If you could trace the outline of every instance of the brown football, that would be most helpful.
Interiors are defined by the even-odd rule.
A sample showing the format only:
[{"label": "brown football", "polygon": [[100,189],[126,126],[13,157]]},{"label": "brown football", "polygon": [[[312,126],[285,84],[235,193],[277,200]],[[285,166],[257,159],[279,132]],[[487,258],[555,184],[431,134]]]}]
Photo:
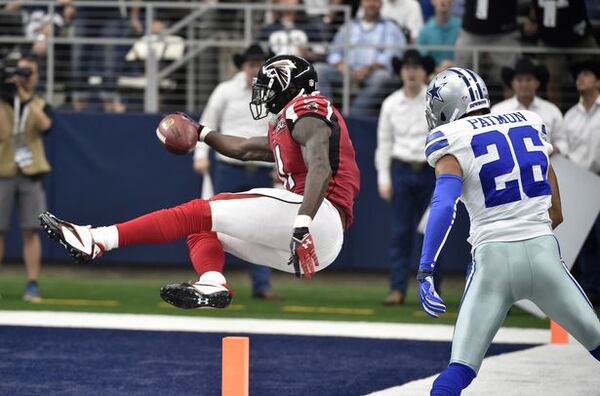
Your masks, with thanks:
[{"label": "brown football", "polygon": [[161,120],[156,131],[157,136],[169,152],[179,155],[183,155],[193,151],[198,140],[197,124],[186,116],[182,114],[174,113],[166,116]]}]

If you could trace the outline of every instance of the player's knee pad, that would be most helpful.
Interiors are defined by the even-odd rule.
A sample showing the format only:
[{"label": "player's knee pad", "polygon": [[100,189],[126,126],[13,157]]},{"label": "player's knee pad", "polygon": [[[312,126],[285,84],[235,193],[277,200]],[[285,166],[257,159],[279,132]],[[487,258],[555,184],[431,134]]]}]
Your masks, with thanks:
[{"label": "player's knee pad", "polygon": [[433,396],[459,396],[462,390],[466,388],[472,381],[476,375],[475,371],[466,365],[459,363],[451,363],[434,381],[430,395]]}]

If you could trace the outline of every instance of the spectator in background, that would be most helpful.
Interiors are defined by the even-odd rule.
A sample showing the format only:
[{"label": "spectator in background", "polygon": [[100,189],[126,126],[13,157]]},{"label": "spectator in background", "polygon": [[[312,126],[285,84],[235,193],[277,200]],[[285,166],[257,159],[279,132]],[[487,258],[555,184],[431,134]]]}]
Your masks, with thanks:
[{"label": "spectator in background", "polygon": [[[431,17],[423,28],[419,32],[417,40],[417,45],[441,45],[454,46],[460,30],[461,24],[460,18],[450,15],[450,9],[454,0],[430,0],[435,9],[435,14]],[[421,49],[421,53],[431,55],[435,61],[436,65],[436,73],[454,65],[454,51],[442,50],[434,50],[430,51]]]},{"label": "spectator in background", "polygon": [[[119,79],[119,84],[127,110],[135,109],[136,103],[140,111],[143,107],[143,103],[138,102],[139,96],[132,92],[140,93],[148,84],[145,63],[149,55],[150,47],[154,52],[154,59],[157,63],[159,71],[173,63],[182,59],[185,52],[185,42],[182,37],[167,33],[167,27],[164,21],[157,19],[152,19],[150,26],[150,31],[133,44],[125,56],[127,62]],[[164,111],[173,105],[173,97],[184,97],[186,82],[183,76],[184,70],[179,70],[159,80],[159,107]],[[130,97],[126,95],[129,88]]]},{"label": "spectator in background", "polygon": [[[324,16],[323,20],[326,24],[326,28],[328,41],[332,41],[340,26],[345,23],[345,12],[331,10]],[[354,17],[360,5],[361,0],[330,0],[329,3],[331,5],[350,5],[350,18]]]},{"label": "spectator in background", "polygon": [[515,51],[508,52],[494,52],[492,47],[497,46],[518,48],[520,44],[520,35],[517,23],[517,0],[465,0],[465,9],[462,21],[462,28],[459,33],[455,48],[457,49],[454,63],[460,67],[473,68],[473,53],[469,51],[460,51],[463,47],[478,46],[484,46],[490,48],[490,52],[488,52],[489,62],[481,62],[482,66],[480,73],[487,76],[484,80],[496,80],[502,66],[509,66],[514,64],[517,56]]},{"label": "spectator in background", "polygon": [[[381,16],[394,21],[405,31],[409,43],[414,43],[420,30],[423,26],[423,17],[420,5],[417,0],[383,0],[383,5],[381,11]],[[363,12],[362,6],[358,12],[357,16],[362,17],[364,10]]]},{"label": "spectator in background", "polygon": [[[382,0],[362,0],[361,5],[364,11],[363,17],[354,19],[341,27],[336,34],[326,63],[319,63],[315,64],[319,79],[319,87],[323,96],[331,97],[332,85],[341,86],[347,60],[347,64],[352,82],[358,86],[358,90],[351,104],[350,111],[355,116],[373,116],[378,114],[381,102],[394,86],[397,80],[391,69],[391,59],[395,56],[401,56],[402,49],[406,44],[406,40],[400,28],[393,21],[382,18],[380,13],[382,5]],[[352,48],[348,52],[348,57],[344,59],[344,46],[347,38]]]},{"label": "spectator in background", "polygon": [[[600,62],[596,59],[589,59],[570,66],[576,82],[577,89],[581,96],[581,101],[566,112],[564,120],[564,135],[567,141],[567,157],[578,165],[600,176]],[[581,274],[580,282],[590,301],[596,307],[600,307],[600,216],[596,218],[595,223],[582,248],[578,258]]]},{"label": "spectator in background", "polygon": [[47,10],[36,9],[26,13],[25,32],[27,38],[35,40],[30,51],[38,57],[45,57],[47,52],[47,40],[50,35],[51,25],[54,25],[54,37],[66,37],[71,26],[75,18],[76,12],[75,8],[70,0],[59,1],[60,5],[53,16],[49,14]]},{"label": "spectator in background", "polygon": [[[280,10],[275,12],[275,22],[262,28],[260,36],[260,41],[267,41],[271,50],[275,55],[284,54],[289,54],[303,57],[309,61],[314,62],[324,58],[325,50],[324,46],[327,40],[324,23],[315,21],[309,21],[305,11],[291,9],[289,10]],[[303,3],[301,0],[274,0],[274,4],[297,6]]]},{"label": "spectator in background", "polygon": [[2,81],[0,105],[0,262],[2,261],[4,250],[4,236],[9,227],[12,211],[15,203],[19,209],[19,219],[23,242],[23,254],[28,280],[23,297],[25,301],[33,302],[41,300],[38,284],[38,278],[41,267],[41,246],[38,233],[39,225],[38,215],[46,210],[45,195],[42,184],[42,176],[50,172],[50,166],[46,158],[41,135],[45,133],[52,127],[52,115],[50,107],[43,98],[35,94],[38,77],[38,66],[36,58],[25,56],[18,61],[16,72],[10,74],[7,83]]},{"label": "spectator in background", "polygon": [[[2,32],[10,36],[23,36],[33,42],[13,45],[9,52],[14,49],[21,53],[30,53],[36,56],[40,61],[39,70],[41,80],[45,80],[45,61],[47,50],[47,40],[53,27],[53,36],[62,38],[69,36],[76,13],[72,0],[55,0],[55,13],[51,16],[47,4],[24,4],[20,1],[8,2],[0,13]],[[65,86],[70,78],[70,73],[68,61],[69,44],[54,43],[54,72],[55,92]],[[0,59],[5,56],[0,47]],[[20,26],[14,26],[18,20]],[[1,48],[7,44],[0,44]]]},{"label": "spectator in background", "polygon": [[[125,56],[128,50],[127,45],[113,44],[75,44],[72,51],[71,68],[74,82],[73,97],[88,97],[93,93],[97,93],[103,105],[103,110],[107,112],[121,112],[125,110],[117,88],[117,79],[122,72],[125,64]],[[139,7],[128,8],[124,0],[116,0],[114,6],[108,7],[95,7],[85,6],[86,1],[77,2],[77,16],[74,23],[75,29],[75,36],[79,38],[123,38],[130,35],[137,36],[143,34],[143,26],[139,17]]]},{"label": "spectator in background", "polygon": [[566,150],[566,142],[562,136],[563,122],[563,118],[562,114],[556,105],[538,96],[537,92],[545,88],[549,78],[549,73],[547,68],[542,65],[535,65],[529,57],[523,57],[517,61],[514,68],[506,67],[502,68],[502,80],[506,86],[514,91],[514,96],[499,103],[491,108],[491,112],[510,112],[518,110],[528,110],[537,113],[542,119],[547,129],[547,136],[548,142],[552,144],[556,152],[561,152]]},{"label": "spectator in background", "polygon": [[[40,81],[46,81],[48,39],[51,34],[51,28],[54,37],[65,38],[73,36],[73,25],[76,15],[76,9],[71,0],[58,0],[54,16],[50,15],[46,7],[41,8],[35,8],[25,7],[24,12],[26,24],[25,27],[26,37],[30,39],[34,40],[29,51],[39,59]],[[70,54],[72,45],[64,43],[54,43],[54,101],[60,101],[58,94],[67,92],[71,83]]]},{"label": "spectator in background", "polygon": [[317,21],[323,23],[324,19],[328,12],[328,6],[335,2],[328,0],[304,0],[303,2],[305,5],[308,18],[313,21]]},{"label": "spectator in background", "polygon": [[[420,3],[424,20],[427,20],[434,15],[434,8],[431,0],[420,0]],[[464,11],[464,4],[465,0],[455,0],[452,5],[450,13],[454,16],[462,18]]]},{"label": "spectator in background", "polygon": [[378,178],[379,197],[392,204],[392,237],[390,251],[391,272],[390,277],[390,292],[383,302],[387,305],[396,305],[403,304],[406,294],[411,255],[415,247],[417,236],[417,227],[429,203],[435,184],[434,171],[427,164],[423,149],[426,137],[429,131],[425,117],[426,77],[434,71],[434,60],[430,57],[422,57],[417,50],[406,50],[402,61],[396,58],[394,63],[396,72],[400,72],[403,87],[386,98],[382,106],[377,133],[377,147],[375,155],[375,162]]},{"label": "spectator in background", "polygon": [[[247,48],[243,54],[235,54],[233,60],[236,66],[240,71],[229,80],[218,85],[212,93],[202,114],[201,124],[218,131],[224,130],[231,134],[247,138],[255,136],[264,136],[268,128],[268,117],[257,121],[253,119],[248,105],[252,96],[252,81],[269,55],[257,44],[253,44]],[[214,187],[215,193],[229,192],[240,192],[262,187],[273,188],[272,163],[252,161],[245,162],[217,154],[214,166]],[[252,297],[269,300],[280,299],[279,295],[271,290],[270,279],[272,268],[256,265],[252,269]],[[194,168],[199,174],[208,175],[210,164],[207,144],[199,143],[196,148],[194,158]],[[204,234],[193,234],[188,237],[188,244],[197,239],[202,239]]]},{"label": "spectator in background", "polygon": [[[548,1],[544,2],[532,1],[532,11],[525,30],[529,35],[536,34],[539,40],[539,45],[547,47],[572,48],[597,48],[597,43],[592,33],[592,28],[587,15],[585,0],[571,0],[567,2],[557,1]],[[561,83],[564,76],[568,74],[567,57],[561,54],[553,53],[540,56],[540,61],[548,67],[550,74],[550,80],[548,86],[548,99],[561,106]],[[569,61],[572,62],[583,59],[581,55],[568,55]]]}]

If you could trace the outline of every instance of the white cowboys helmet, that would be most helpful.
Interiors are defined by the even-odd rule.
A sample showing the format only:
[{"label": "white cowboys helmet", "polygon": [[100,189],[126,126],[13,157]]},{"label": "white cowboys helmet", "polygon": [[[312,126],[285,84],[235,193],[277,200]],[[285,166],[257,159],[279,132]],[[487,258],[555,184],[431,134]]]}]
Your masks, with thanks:
[{"label": "white cowboys helmet", "polygon": [[474,111],[483,110],[489,113],[490,105],[488,90],[483,80],[478,74],[471,70],[465,68],[451,67],[437,74],[430,83],[427,88],[426,99],[426,117],[430,130],[461,118],[466,115]]}]

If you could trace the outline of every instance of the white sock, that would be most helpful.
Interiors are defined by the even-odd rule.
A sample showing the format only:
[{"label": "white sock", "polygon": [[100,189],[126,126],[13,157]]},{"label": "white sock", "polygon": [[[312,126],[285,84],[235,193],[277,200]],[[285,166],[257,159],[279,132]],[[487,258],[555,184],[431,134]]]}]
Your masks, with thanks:
[{"label": "white sock", "polygon": [[199,281],[199,282],[203,282],[216,283],[221,285],[225,285],[226,284],[226,280],[222,273],[215,271],[208,271],[200,276]]},{"label": "white sock", "polygon": [[117,226],[112,226],[92,228],[91,231],[93,239],[97,242],[103,245],[106,251],[118,248],[118,243],[119,239]]}]

